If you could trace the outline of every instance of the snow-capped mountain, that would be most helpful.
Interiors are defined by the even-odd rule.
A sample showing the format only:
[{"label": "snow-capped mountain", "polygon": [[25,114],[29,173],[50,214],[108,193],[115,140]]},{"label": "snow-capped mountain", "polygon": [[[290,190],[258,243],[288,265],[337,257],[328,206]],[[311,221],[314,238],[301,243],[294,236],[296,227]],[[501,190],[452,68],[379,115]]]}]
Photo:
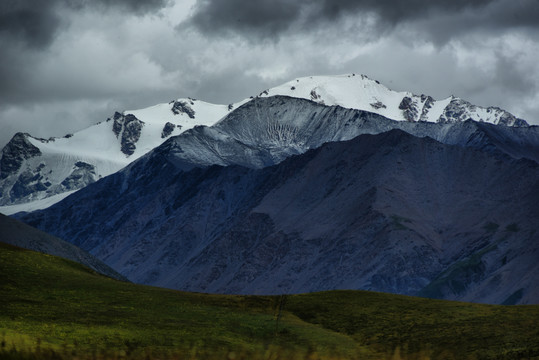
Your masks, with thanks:
[{"label": "snow-capped mountain", "polygon": [[194,167],[217,165],[225,166],[238,165],[254,168],[260,168],[276,164],[290,156],[300,154],[329,142],[349,140],[362,134],[376,134],[395,129],[400,129],[416,136],[433,138],[443,143],[470,147],[502,153],[518,159],[523,157],[539,162],[539,127],[510,127],[472,121],[442,123],[395,121],[374,113],[337,106],[327,106],[303,99],[283,96],[274,96],[266,98],[257,98],[241,106],[211,127],[197,127],[169,140],[157,150],[161,153],[167,153],[168,159],[181,169],[188,170]]},{"label": "snow-capped mountain", "polygon": [[337,76],[314,76],[295,79],[282,85],[262,92],[259,96],[264,97],[279,95],[308,99],[326,105],[337,105],[342,107],[363,110],[375,113],[390,119],[399,121],[456,122],[468,120],[513,126],[526,126],[527,124],[524,120],[518,119],[508,112],[496,107],[480,107],[454,96],[440,100],[436,100],[427,95],[416,95],[410,92],[398,92],[391,90],[377,81],[371,79],[364,75],[349,74]]},{"label": "snow-capped mountain", "polygon": [[[237,109],[248,103],[256,110],[262,101],[277,96],[285,96],[309,100],[325,106],[322,118],[335,109],[334,105],[344,108],[362,110],[394,120],[405,122],[419,122],[456,123],[468,120],[519,127],[527,125],[525,121],[516,118],[506,111],[496,108],[481,108],[454,97],[437,101],[426,95],[417,96],[407,92],[396,92],[365,76],[352,74],[339,76],[320,76],[299,78],[275,88],[264,91],[259,95],[230,105],[215,105],[192,99],[182,99],[139,110],[128,110],[114,115],[105,121],[78,132],[60,138],[40,139],[27,134],[18,133],[3,149],[0,161],[0,211],[7,214],[44,208],[62,199],[77,190],[124,167],[164,142],[164,141],[198,125],[211,126],[228,114],[235,113]],[[336,132],[333,137],[323,133],[328,127],[323,128],[318,140],[306,144],[293,133],[298,121],[303,123],[302,128],[314,127],[308,124],[309,119],[299,116],[299,120],[292,119],[295,109],[291,111],[280,124],[280,129],[258,128],[268,133],[267,139],[269,143],[257,143],[261,138],[252,138],[251,147],[265,150],[268,146],[272,159],[253,159],[250,155],[251,150],[244,149],[248,162],[261,161],[257,166],[265,166],[281,161],[289,155],[302,153],[310,148],[320,146],[323,142],[349,139],[362,133],[373,133],[381,131],[354,131],[347,133],[346,128],[330,130]],[[228,164],[215,160],[215,155],[222,156],[227,150],[236,155],[237,146],[233,143],[213,142],[219,135],[219,129],[206,128],[197,130],[211,136],[204,149],[206,158],[198,153],[192,161],[202,164]],[[252,116],[255,123],[260,123],[260,116],[273,116],[262,110],[256,113],[240,112],[244,116]],[[288,141],[290,146],[285,149],[279,146]],[[241,125],[236,131],[236,135],[241,135]],[[212,148],[216,144],[222,144],[220,149]],[[196,145],[192,150],[196,152],[201,149]],[[188,144],[182,144],[181,149],[187,149]],[[280,156],[276,151],[284,151]],[[229,140],[238,138],[232,135]],[[286,116],[282,113],[275,116]]]},{"label": "snow-capped mountain", "polygon": [[51,205],[77,190],[103,177],[114,173],[170,138],[198,125],[211,125],[229,112],[234,105],[216,105],[193,99],[180,99],[172,102],[156,105],[145,109],[116,112],[110,119],[75,133],[60,138],[40,139],[27,134],[19,133],[4,147],[0,161],[0,206],[0,212],[9,213],[20,211],[28,211]]},{"label": "snow-capped mountain", "polygon": [[[50,208],[22,216],[23,221],[77,244],[134,281],[189,290],[251,293],[309,291],[348,287],[413,294],[424,291],[430,296],[501,303],[522,288],[521,302],[539,301],[539,294],[533,293],[534,281],[518,282],[517,278],[528,279],[537,271],[526,252],[539,246],[532,230],[536,214],[539,153],[539,127],[510,127],[469,120],[450,122],[413,122],[392,120],[375,113],[285,96],[257,97],[236,108],[211,127],[198,126],[170,139],[118,172],[86,187]],[[486,253],[485,270],[461,273],[452,268]],[[511,269],[511,275],[495,287],[489,283],[501,272]],[[464,291],[453,290],[444,277],[464,283]],[[327,277],[322,270],[340,268]],[[494,249],[503,249],[504,261]],[[408,245],[398,245],[403,235]],[[351,143],[331,146],[346,139]],[[332,155],[317,158],[319,152]],[[368,262],[360,254],[368,254]]]}]

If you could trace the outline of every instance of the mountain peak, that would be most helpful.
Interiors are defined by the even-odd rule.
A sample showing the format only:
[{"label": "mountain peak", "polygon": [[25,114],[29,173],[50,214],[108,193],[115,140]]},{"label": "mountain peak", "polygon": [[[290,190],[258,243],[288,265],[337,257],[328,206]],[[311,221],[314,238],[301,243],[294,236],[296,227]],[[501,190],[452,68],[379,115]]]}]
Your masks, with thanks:
[{"label": "mountain peak", "polygon": [[313,76],[298,78],[271,89],[263,91],[259,96],[264,97],[283,95],[306,99],[328,106],[334,105],[376,113],[393,120],[416,122],[420,121],[431,122],[456,122],[471,119],[475,121],[510,126],[527,126],[526,122],[497,107],[482,107],[474,105],[458,97],[453,95],[445,99],[437,100],[430,96],[424,94],[416,95],[410,92],[398,92],[390,89],[376,80],[370,79],[367,75],[346,74],[331,76]]}]

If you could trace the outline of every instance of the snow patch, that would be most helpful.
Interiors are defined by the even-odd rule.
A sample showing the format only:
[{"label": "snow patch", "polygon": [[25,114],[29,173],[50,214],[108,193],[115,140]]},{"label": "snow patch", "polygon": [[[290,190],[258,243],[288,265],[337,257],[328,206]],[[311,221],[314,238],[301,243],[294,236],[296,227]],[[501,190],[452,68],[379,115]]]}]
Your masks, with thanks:
[{"label": "snow patch", "polygon": [[21,212],[31,212],[37,210],[45,209],[64,199],[79,190],[75,190],[66,192],[48,197],[46,198],[28,203],[6,206],[0,206],[0,213],[7,215],[12,215]]}]

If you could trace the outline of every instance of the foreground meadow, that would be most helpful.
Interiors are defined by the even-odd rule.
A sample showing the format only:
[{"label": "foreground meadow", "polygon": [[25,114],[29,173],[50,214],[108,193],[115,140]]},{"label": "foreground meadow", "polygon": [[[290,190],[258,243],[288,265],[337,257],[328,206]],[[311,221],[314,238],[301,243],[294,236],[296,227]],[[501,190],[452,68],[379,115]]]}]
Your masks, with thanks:
[{"label": "foreground meadow", "polygon": [[443,301],[361,291],[333,291],[309,294],[278,296],[247,296],[189,293],[139,285],[109,279],[73,262],[0,243],[0,359],[304,359],[539,359],[539,306],[496,306]]}]

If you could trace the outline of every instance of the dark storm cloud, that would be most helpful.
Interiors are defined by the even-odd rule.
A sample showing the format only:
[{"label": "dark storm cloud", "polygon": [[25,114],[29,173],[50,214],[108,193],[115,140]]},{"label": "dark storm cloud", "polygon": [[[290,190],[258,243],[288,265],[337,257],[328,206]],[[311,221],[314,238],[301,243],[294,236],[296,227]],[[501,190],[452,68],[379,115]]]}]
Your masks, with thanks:
[{"label": "dark storm cloud", "polygon": [[226,30],[230,30],[240,32],[253,32],[263,37],[276,35],[287,30],[290,26],[298,21],[306,4],[297,1],[283,0],[269,0],[247,1],[238,0],[224,1],[219,1],[199,0],[196,6],[196,12],[191,22],[203,31],[209,33],[216,33]]},{"label": "dark storm cloud", "polygon": [[56,38],[61,30],[68,27],[68,20],[61,16],[59,12],[65,9],[76,12],[91,9],[103,12],[110,10],[125,11],[137,15],[158,10],[167,4],[169,0],[1,0],[0,5],[0,48],[2,52],[0,59],[0,103],[18,102],[26,98],[32,90],[26,87],[29,80],[37,75],[31,70],[48,55],[46,51]]},{"label": "dark storm cloud", "polygon": [[64,22],[58,14],[58,9],[62,7],[79,10],[89,7],[105,10],[112,8],[117,8],[139,14],[161,8],[166,4],[167,0],[55,0],[5,0],[0,3],[0,43],[3,45],[15,45],[19,42],[31,48],[42,48],[48,46],[54,38],[56,33]]},{"label": "dark storm cloud", "polygon": [[14,43],[20,41],[30,47],[37,48],[46,46],[52,41],[53,37],[61,22],[55,10],[57,1],[20,1],[14,0],[0,3],[0,41]]},{"label": "dark storm cloud", "polygon": [[315,0],[309,1],[315,5],[317,10],[312,17],[322,17],[330,20],[342,15],[361,12],[373,12],[379,15],[381,20],[393,24],[438,12],[456,12],[471,8],[476,8],[481,7],[493,1],[491,0],[476,0],[472,2],[468,0],[446,0],[442,1],[416,0],[401,1],[397,0],[388,1],[372,0]]},{"label": "dark storm cloud", "polygon": [[63,0],[69,5],[77,8],[90,7],[99,7],[105,10],[116,7],[139,15],[161,9],[169,3],[169,0]]},{"label": "dark storm cloud", "polygon": [[[199,0],[195,8],[195,12],[190,24],[208,34],[222,34],[230,31],[248,37],[275,38],[293,27],[305,30],[318,26],[325,25],[344,16],[358,16],[362,14],[371,14],[376,17],[377,25],[391,27],[406,22],[412,22],[442,15],[452,17],[453,24],[459,32],[468,29],[486,26],[491,28],[522,27],[539,27],[539,0],[533,0],[444,0],[440,1],[422,0],[401,1],[397,0],[281,0],[232,0],[228,1],[212,0]],[[430,23],[431,31],[436,31],[436,23]]]},{"label": "dark storm cloud", "polygon": [[502,27],[530,27],[538,29],[539,27],[539,0],[516,0],[512,1],[494,1],[491,8],[489,20],[489,24],[495,27],[497,26]]}]

